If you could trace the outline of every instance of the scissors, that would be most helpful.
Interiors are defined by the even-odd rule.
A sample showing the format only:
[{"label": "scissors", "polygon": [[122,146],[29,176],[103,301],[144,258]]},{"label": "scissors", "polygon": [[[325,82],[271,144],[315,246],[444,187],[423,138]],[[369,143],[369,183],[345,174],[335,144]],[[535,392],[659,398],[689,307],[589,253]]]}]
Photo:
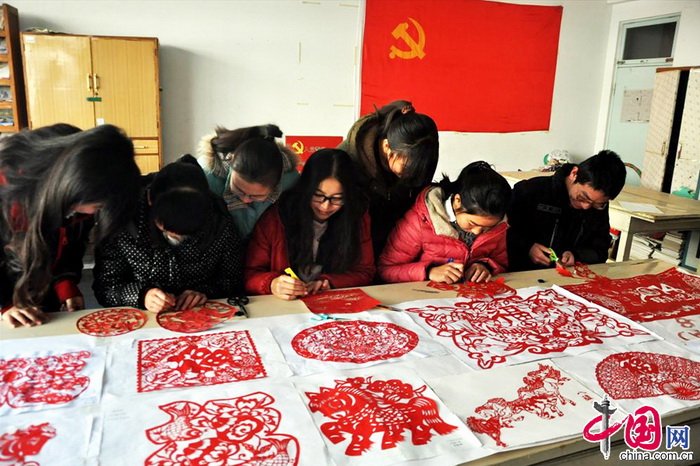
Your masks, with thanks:
[{"label": "scissors", "polygon": [[248,313],[245,305],[249,303],[250,299],[246,296],[236,296],[227,298],[227,304],[238,307],[238,311],[233,315],[238,316],[244,316],[248,319]]}]

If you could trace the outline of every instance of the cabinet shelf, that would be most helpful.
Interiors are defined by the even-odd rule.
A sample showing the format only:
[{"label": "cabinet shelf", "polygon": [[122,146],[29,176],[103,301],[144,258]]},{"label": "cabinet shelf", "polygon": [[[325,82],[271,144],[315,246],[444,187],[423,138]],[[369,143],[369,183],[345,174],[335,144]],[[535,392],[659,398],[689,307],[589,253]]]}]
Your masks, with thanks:
[{"label": "cabinet shelf", "polygon": [[0,132],[16,132],[27,126],[27,118],[23,69],[19,35],[19,22],[17,9],[7,4],[1,5],[5,28],[0,30],[0,37],[3,41],[7,52],[0,54],[0,61],[3,65],[5,75],[9,70],[9,77],[0,79],[0,85],[10,89],[3,89],[3,94],[9,96],[11,100],[0,101],[0,109],[3,109],[3,118],[11,119],[13,125],[0,125]]}]

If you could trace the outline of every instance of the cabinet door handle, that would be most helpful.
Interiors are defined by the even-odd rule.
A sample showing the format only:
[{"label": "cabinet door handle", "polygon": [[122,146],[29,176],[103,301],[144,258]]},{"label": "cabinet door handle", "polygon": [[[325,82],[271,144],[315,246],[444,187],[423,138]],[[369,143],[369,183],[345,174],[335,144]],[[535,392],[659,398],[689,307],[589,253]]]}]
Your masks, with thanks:
[{"label": "cabinet door handle", "polygon": [[149,146],[143,145],[134,145],[134,149],[147,149],[148,147]]},{"label": "cabinet door handle", "polygon": [[95,90],[99,89],[100,88],[99,83],[99,76],[96,74],[94,74],[93,77],[93,85]]},{"label": "cabinet door handle", "polygon": [[91,75],[89,72],[87,75],[87,89],[90,91],[92,91],[92,84]]}]

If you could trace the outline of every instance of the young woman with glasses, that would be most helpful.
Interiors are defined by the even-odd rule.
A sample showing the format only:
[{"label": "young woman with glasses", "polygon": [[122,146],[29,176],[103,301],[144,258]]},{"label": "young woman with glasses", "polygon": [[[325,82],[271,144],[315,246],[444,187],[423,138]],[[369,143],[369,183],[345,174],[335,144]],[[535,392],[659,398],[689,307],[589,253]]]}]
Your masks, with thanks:
[{"label": "young woman with glasses", "polygon": [[201,141],[197,151],[198,161],[204,170],[211,191],[223,198],[238,230],[241,239],[245,241],[250,236],[257,221],[264,211],[278,199],[281,193],[291,187],[299,177],[296,167],[299,159],[293,152],[281,144],[276,143],[274,139],[282,136],[280,129],[274,125],[263,125],[230,130],[217,126],[215,133],[205,136]]},{"label": "young woman with glasses", "polygon": [[[289,300],[329,289],[368,285],[372,281],[375,270],[370,230],[370,223],[365,196],[357,184],[357,171],[349,157],[344,151],[333,149],[322,149],[308,159],[297,185],[282,195],[278,204],[265,212],[256,226],[249,244],[245,270],[246,289],[251,294],[273,294],[279,298]],[[289,267],[294,274],[284,273]]]}]

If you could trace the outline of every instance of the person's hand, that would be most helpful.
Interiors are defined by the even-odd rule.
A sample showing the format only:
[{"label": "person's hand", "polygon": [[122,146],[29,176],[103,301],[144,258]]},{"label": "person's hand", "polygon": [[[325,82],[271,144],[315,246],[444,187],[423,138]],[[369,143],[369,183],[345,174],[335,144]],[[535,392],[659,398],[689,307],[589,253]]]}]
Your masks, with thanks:
[{"label": "person's hand", "polygon": [[575,259],[574,254],[570,251],[565,251],[562,255],[560,259],[561,264],[566,267],[575,265]]},{"label": "person's hand", "polygon": [[485,265],[481,263],[473,263],[467,270],[464,275],[466,280],[472,282],[479,283],[488,281],[491,277],[491,273]]},{"label": "person's hand", "polygon": [[327,291],[331,289],[329,281],[327,279],[312,281],[306,284],[307,290],[309,294],[314,294],[321,291]]},{"label": "person's hand", "polygon": [[146,294],[144,300],[145,307],[149,311],[158,313],[159,312],[170,309],[177,303],[174,295],[157,288],[151,288]]},{"label": "person's hand", "polygon": [[74,296],[76,297],[69,298],[62,304],[60,310],[65,311],[71,312],[81,310],[85,308],[84,300],[83,296]]},{"label": "person's hand", "polygon": [[39,309],[37,308],[19,308],[14,306],[2,314],[2,321],[11,328],[16,328],[21,326],[30,327],[42,324],[48,320],[48,316]]},{"label": "person's hand", "polygon": [[206,295],[193,290],[185,290],[177,297],[175,305],[175,309],[191,309],[191,308],[204,305],[208,299]]},{"label": "person's hand", "polygon": [[460,280],[463,276],[464,264],[455,262],[451,262],[440,266],[432,267],[429,271],[428,276],[429,280],[440,283],[452,284]]},{"label": "person's hand", "polygon": [[547,266],[551,263],[550,254],[551,253],[550,248],[547,247],[538,243],[534,243],[529,252],[529,258],[533,263],[538,265]]},{"label": "person's hand", "polygon": [[273,295],[281,299],[288,300],[293,300],[300,296],[306,296],[308,293],[305,283],[287,275],[281,275],[272,280],[271,289]]}]

